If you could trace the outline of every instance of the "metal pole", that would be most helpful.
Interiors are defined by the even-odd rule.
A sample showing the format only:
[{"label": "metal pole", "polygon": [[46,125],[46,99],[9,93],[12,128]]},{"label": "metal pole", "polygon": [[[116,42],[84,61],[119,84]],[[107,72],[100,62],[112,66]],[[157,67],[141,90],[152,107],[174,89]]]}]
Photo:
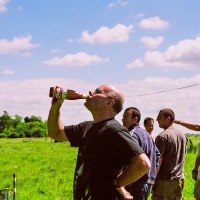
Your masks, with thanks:
[{"label": "metal pole", "polygon": [[13,174],[13,200],[16,200],[16,176],[17,175]]}]

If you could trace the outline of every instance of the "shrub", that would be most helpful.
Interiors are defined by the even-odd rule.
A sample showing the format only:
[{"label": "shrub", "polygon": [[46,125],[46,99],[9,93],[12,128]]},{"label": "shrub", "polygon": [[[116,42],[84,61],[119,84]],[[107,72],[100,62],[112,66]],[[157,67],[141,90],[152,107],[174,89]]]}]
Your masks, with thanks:
[{"label": "shrub", "polygon": [[6,138],[8,136],[4,133],[0,133],[0,138]]}]

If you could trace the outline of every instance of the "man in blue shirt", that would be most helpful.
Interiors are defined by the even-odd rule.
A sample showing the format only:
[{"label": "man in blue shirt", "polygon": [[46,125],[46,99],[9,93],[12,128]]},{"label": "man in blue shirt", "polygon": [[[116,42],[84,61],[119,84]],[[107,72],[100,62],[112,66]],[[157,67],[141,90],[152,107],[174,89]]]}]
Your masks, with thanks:
[{"label": "man in blue shirt", "polygon": [[141,118],[141,114],[139,110],[137,108],[133,107],[128,107],[124,112],[122,120],[124,126],[129,130],[131,135],[134,140],[136,140],[139,145],[144,151],[148,157],[151,163],[151,167],[149,171],[138,180],[125,188],[129,191],[133,197],[134,200],[147,200],[150,193],[151,193],[151,189],[153,184],[156,177],[156,169],[157,169],[160,156],[160,153],[155,144],[152,138],[146,130],[142,129],[139,125],[140,120]]}]

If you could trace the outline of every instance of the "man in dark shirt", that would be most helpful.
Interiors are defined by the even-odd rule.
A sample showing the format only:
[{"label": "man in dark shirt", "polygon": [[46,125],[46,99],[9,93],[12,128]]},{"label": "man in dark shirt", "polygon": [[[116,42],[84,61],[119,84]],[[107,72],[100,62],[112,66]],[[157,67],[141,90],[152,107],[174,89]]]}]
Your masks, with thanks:
[{"label": "man in dark shirt", "polygon": [[124,112],[122,120],[123,124],[130,132],[133,139],[137,141],[137,142],[144,151],[149,158],[149,159],[151,163],[151,167],[149,171],[138,180],[130,185],[126,187],[133,197],[134,200],[147,200],[149,195],[150,195],[152,186],[156,177],[156,169],[157,169],[160,156],[160,153],[155,144],[152,138],[148,132],[140,127],[139,124],[141,118],[141,114],[139,110],[137,108],[133,107],[128,107]]},{"label": "man in dark shirt", "polygon": [[[100,85],[94,92],[90,91],[87,99],[84,105],[91,113],[93,117],[93,121],[83,122],[77,125],[67,126],[63,126],[60,119],[60,109],[63,101],[58,95],[57,99],[53,99],[48,119],[48,133],[50,137],[56,140],[69,141],[71,145],[79,148],[74,178],[74,200],[111,200],[132,199],[130,193],[126,191],[125,186],[137,180],[147,172],[150,167],[150,162],[144,151],[139,146],[131,137],[128,130],[117,122],[114,118],[122,109],[124,100],[123,94],[115,87],[111,85]],[[123,166],[127,166],[126,170],[122,171]]]}]

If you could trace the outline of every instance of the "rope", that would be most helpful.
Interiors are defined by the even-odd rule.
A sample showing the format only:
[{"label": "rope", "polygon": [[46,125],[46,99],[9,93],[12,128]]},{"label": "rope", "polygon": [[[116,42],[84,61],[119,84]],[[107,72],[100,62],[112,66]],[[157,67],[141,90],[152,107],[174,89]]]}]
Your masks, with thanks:
[{"label": "rope", "polygon": [[[194,84],[190,85],[177,88],[166,90],[156,92],[150,93],[148,93],[136,95],[133,96],[145,96],[154,94],[163,93],[169,92],[172,91],[179,90],[187,88],[192,87],[199,85],[200,85],[200,83],[196,83],[198,84]],[[128,97],[134,97],[132,96],[125,96]]]}]

